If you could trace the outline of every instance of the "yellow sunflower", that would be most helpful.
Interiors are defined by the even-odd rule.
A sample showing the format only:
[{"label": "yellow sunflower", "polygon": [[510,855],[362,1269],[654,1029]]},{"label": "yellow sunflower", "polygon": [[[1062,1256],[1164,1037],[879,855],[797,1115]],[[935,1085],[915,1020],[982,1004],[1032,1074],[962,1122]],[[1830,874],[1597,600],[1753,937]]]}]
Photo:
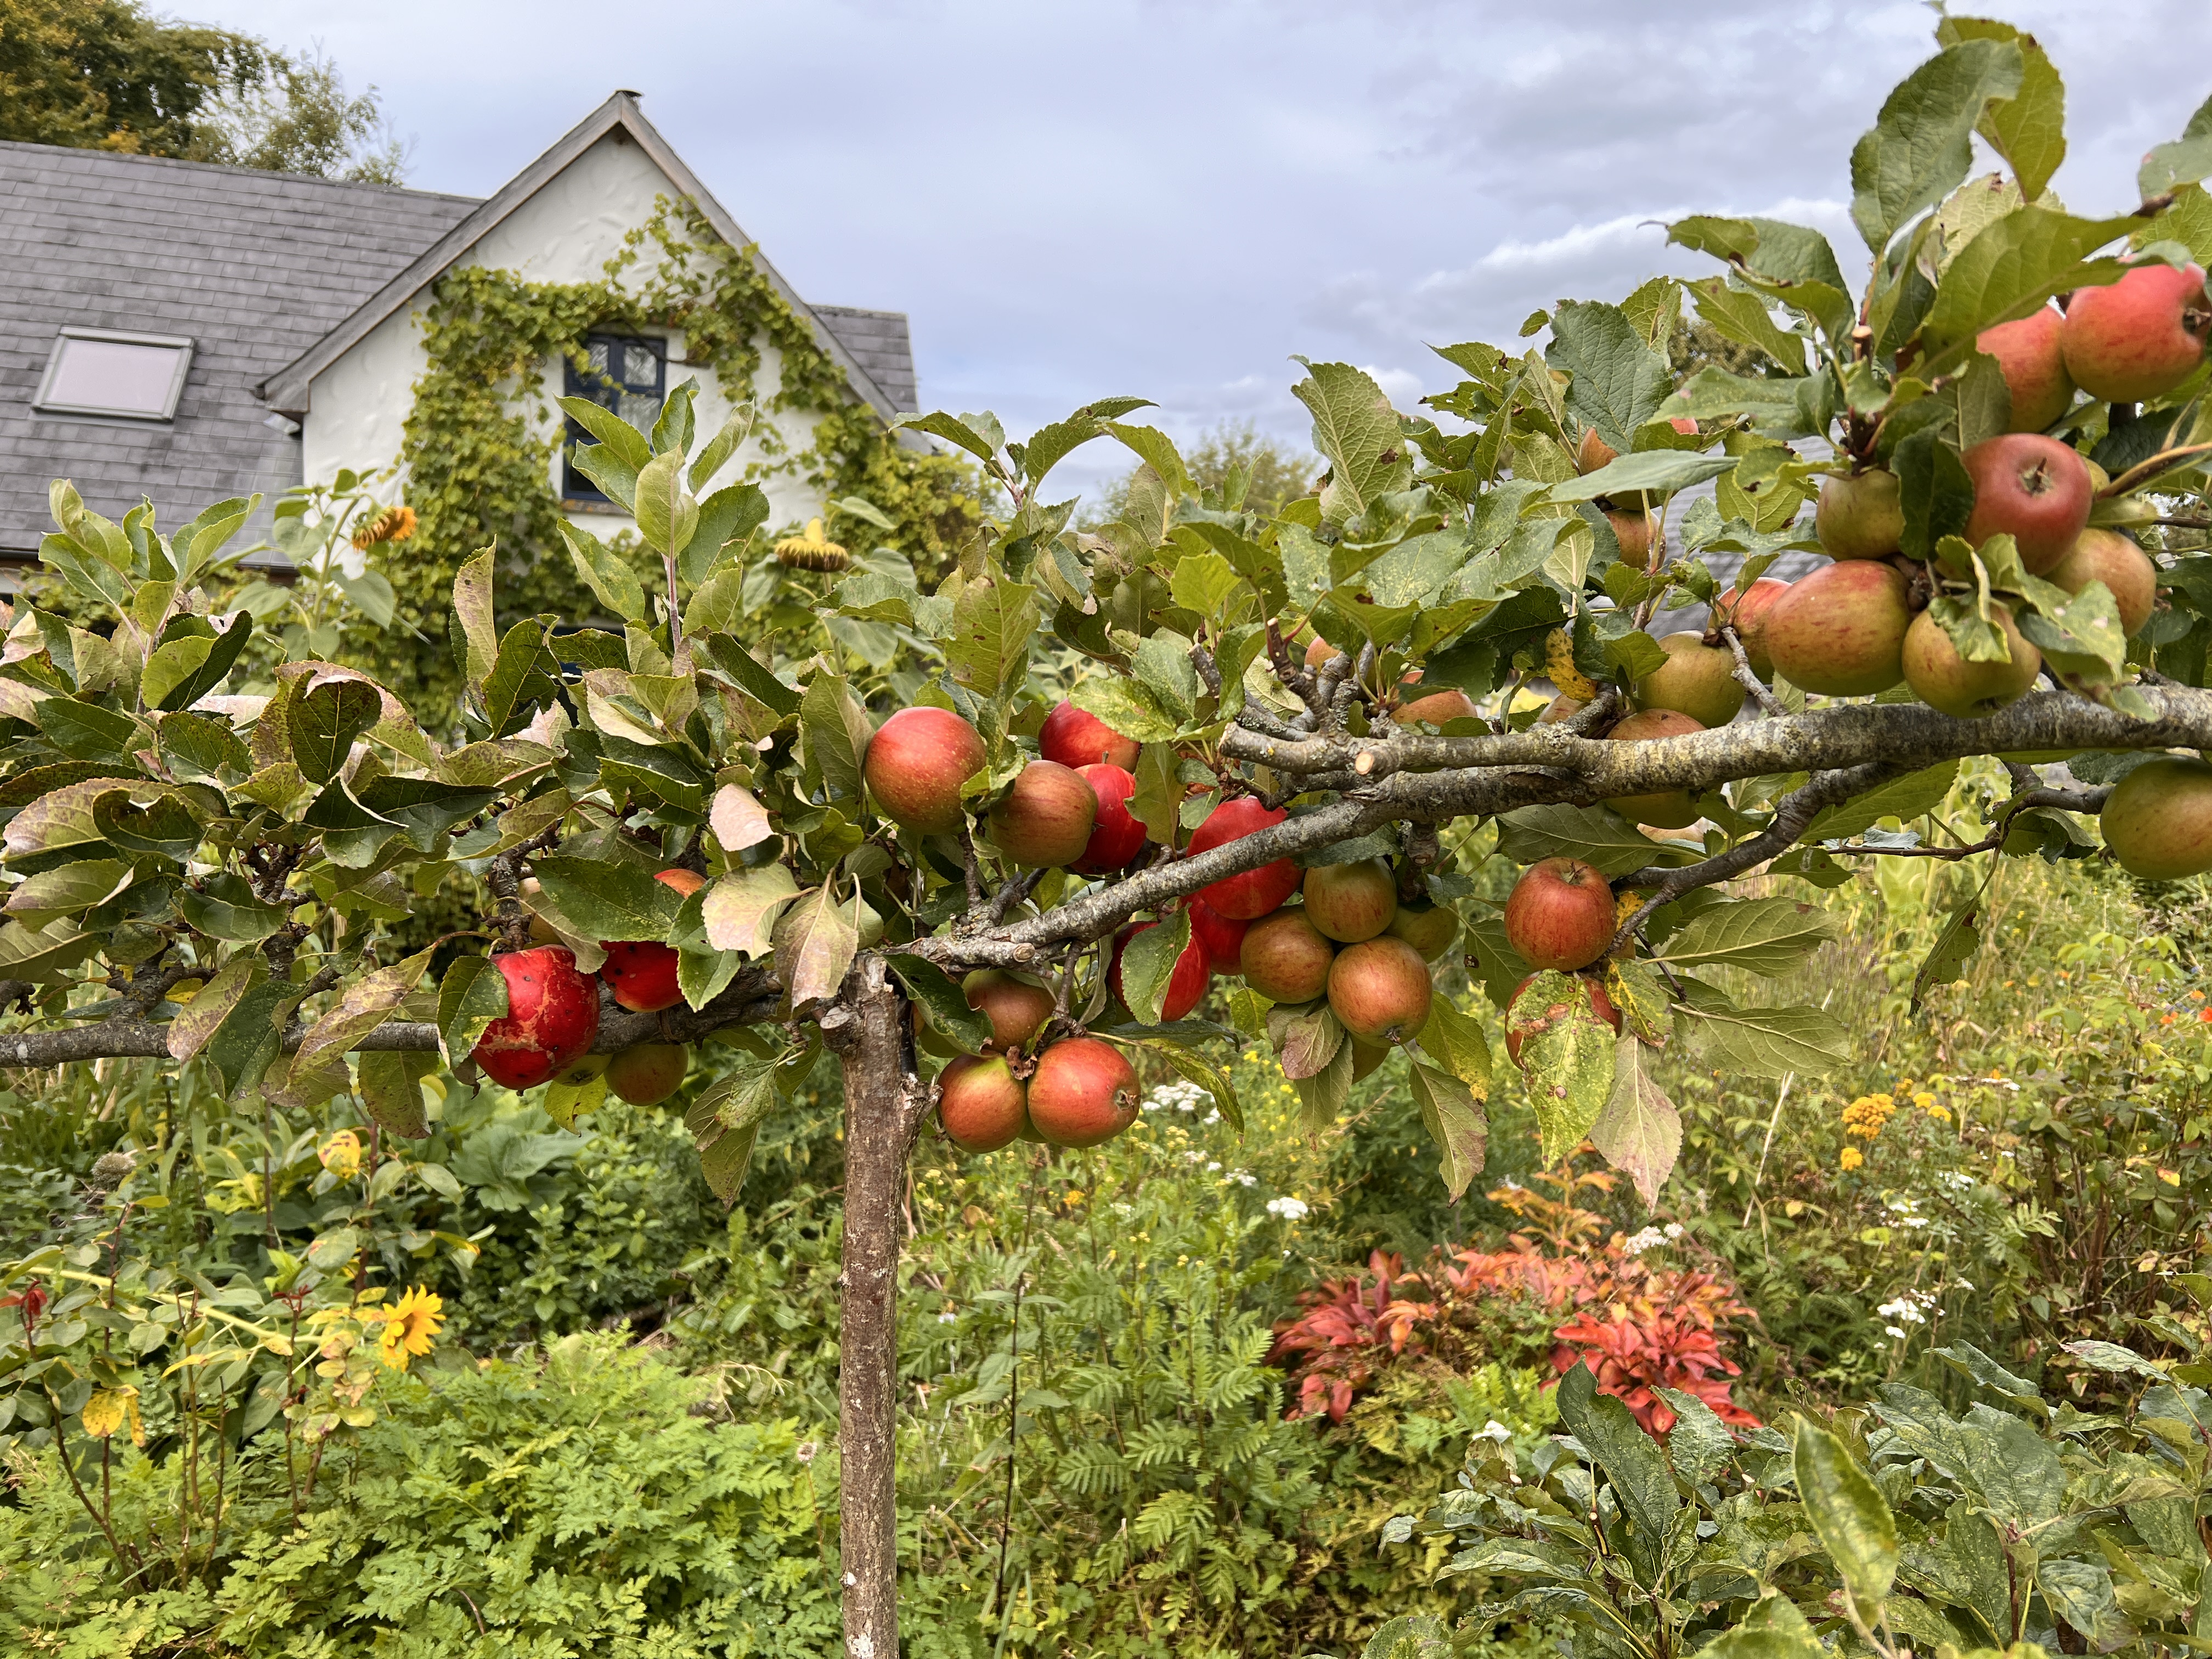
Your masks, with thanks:
[{"label": "yellow sunflower", "polygon": [[379,1357],[386,1366],[404,1371],[412,1356],[427,1355],[434,1347],[437,1328],[443,1322],[441,1297],[419,1286],[406,1291],[395,1304],[381,1310],[386,1322],[379,1336]]}]

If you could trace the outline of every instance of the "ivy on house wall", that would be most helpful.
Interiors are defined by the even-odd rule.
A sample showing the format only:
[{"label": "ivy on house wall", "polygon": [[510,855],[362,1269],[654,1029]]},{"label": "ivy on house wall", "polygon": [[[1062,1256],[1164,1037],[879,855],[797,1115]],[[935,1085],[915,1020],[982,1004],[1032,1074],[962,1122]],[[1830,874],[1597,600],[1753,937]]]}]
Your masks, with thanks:
[{"label": "ivy on house wall", "polygon": [[[419,516],[419,531],[402,557],[383,562],[405,622],[437,639],[455,571],[479,547],[501,549],[499,594],[515,616],[544,613],[582,620],[597,608],[575,576],[559,537],[555,461],[562,434],[544,368],[556,353],[576,355],[588,331],[666,330],[682,333],[689,363],[710,368],[732,404],[755,400],[761,413],[746,477],[799,477],[835,500],[859,494],[895,523],[888,533],[830,514],[833,536],[898,546],[925,574],[945,565],[981,521],[977,472],[962,459],[902,447],[877,411],[854,395],[841,368],[758,270],[749,249],[731,246],[690,201],[659,199],[648,222],[630,232],[595,283],[532,283],[501,270],[458,266],[437,280],[422,323],[428,361],[404,427],[405,498]],[[421,651],[404,631],[388,630],[362,664],[431,722],[453,719],[455,676],[442,651]],[[818,414],[811,445],[794,450],[767,416],[787,410]],[[757,384],[770,347],[781,357],[776,386],[763,396]]]}]

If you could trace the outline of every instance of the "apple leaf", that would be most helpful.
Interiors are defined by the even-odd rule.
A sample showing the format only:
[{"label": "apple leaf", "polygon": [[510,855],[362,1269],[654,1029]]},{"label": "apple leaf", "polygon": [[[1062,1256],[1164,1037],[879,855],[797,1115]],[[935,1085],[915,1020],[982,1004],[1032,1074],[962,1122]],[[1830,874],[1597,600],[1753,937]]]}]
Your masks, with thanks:
[{"label": "apple leaf", "polygon": [[1654,1204],[1680,1153],[1683,1128],[1678,1110],[1650,1074],[1645,1045],[1633,1032],[1624,1032],[1615,1042],[1612,1092],[1589,1133],[1592,1143],[1610,1164],[1629,1175],[1648,1208]]},{"label": "apple leaf", "polygon": [[1279,1006],[1267,1011],[1268,1034],[1285,1077],[1295,1082],[1313,1077],[1324,1071],[1347,1044],[1344,1030],[1325,1000],[1302,1006]]},{"label": "apple leaf", "polygon": [[420,981],[429,963],[434,946],[345,983],[339,1002],[307,1030],[294,1059],[294,1074],[300,1077],[327,1059],[340,1057],[393,1015],[401,1002]]},{"label": "apple leaf", "polygon": [[1509,1030],[1519,1037],[1520,1060],[1540,1130],[1544,1163],[1555,1165],[1579,1146],[1610,1097],[1613,1087],[1614,1032],[1591,1008],[1585,982],[1574,975],[1547,970],[1537,974],[1516,1000],[1507,1015]]},{"label": "apple leaf", "polygon": [[1178,908],[1171,916],[1133,935],[1124,948],[1121,963],[1121,990],[1133,1017],[1142,1025],[1158,1025],[1176,964],[1190,942],[1190,921],[1188,910]]},{"label": "apple leaf", "polygon": [[757,958],[772,949],[772,929],[784,906],[799,896],[799,889],[789,869],[779,862],[757,867],[734,871],[714,882],[705,892],[702,911],[708,941],[717,951],[738,951]]},{"label": "apple leaf", "polygon": [[2022,51],[2009,40],[1962,40],[1920,65],[1890,93],[1874,126],[1857,141],[1850,160],[1854,196],[1850,216],[1871,251],[1879,257],[1902,228],[1920,212],[1938,204],[1966,177],[1972,162],[1971,137],[1992,99],[2014,99],[2021,91],[2025,69]]},{"label": "apple leaf", "polygon": [[774,928],[774,953],[776,970],[795,1014],[811,1004],[836,997],[859,949],[858,929],[849,906],[838,902],[834,882],[800,896],[783,914]]},{"label": "apple leaf", "polygon": [[1440,1171],[1449,1196],[1455,1203],[1484,1165],[1486,1150],[1486,1120],[1480,1096],[1463,1079],[1417,1062],[1410,1067],[1409,1082],[1425,1125],[1441,1153]]},{"label": "apple leaf", "polygon": [[684,896],[637,866],[558,855],[538,858],[532,866],[546,896],[562,917],[581,930],[582,936],[599,943],[665,941],[677,921]]},{"label": "apple leaf", "polygon": [[1808,1007],[1742,1009],[1714,988],[1692,978],[1681,976],[1686,999],[1674,1006],[1678,1031],[1703,1040],[1705,1056],[1714,1069],[1778,1079],[1793,1073],[1818,1078],[1850,1061],[1855,1048],[1851,1036],[1838,1020],[1819,1009]]},{"label": "apple leaf", "polygon": [[489,1024],[510,1012],[505,979],[487,957],[465,956],[456,958],[447,969],[439,988],[437,1014],[440,1041],[447,1066],[454,1066],[467,1059]]}]

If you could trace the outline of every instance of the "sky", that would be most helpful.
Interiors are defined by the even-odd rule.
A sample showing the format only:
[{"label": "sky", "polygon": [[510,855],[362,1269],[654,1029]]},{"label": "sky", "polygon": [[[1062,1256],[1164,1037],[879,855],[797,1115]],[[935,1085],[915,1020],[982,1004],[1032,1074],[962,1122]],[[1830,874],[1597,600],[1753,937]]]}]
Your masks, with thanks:
[{"label": "sky", "polygon": [[[1663,222],[1688,212],[1758,213],[1820,226],[1854,276],[1869,257],[1847,222],[1849,151],[1893,84],[1935,50],[1929,7],[1879,0],[1582,0],[1572,5],[1425,0],[663,0],[637,11],[579,0],[380,0],[374,6],[304,0],[184,0],[181,15],[330,53],[355,89],[374,83],[410,155],[410,185],[489,195],[618,87],[642,93],[644,110],[774,264],[807,298],[908,313],[925,408],[994,410],[1017,436],[1099,395],[1145,395],[1162,406],[1146,416],[1182,440],[1230,420],[1304,443],[1294,355],[1366,367],[1403,410],[1458,378],[1428,347],[1476,338],[1512,346],[1525,316],[1562,298],[1618,298],[1652,273],[1705,274],[1710,263],[1665,245]],[[2203,0],[2014,0],[1960,13],[2000,15],[2037,33],[2066,80],[2070,151],[2053,187],[2077,211],[2125,211],[2142,152],[2174,136],[2212,88],[2212,8]],[[1094,443],[1054,482],[1094,487],[1128,460]]]}]

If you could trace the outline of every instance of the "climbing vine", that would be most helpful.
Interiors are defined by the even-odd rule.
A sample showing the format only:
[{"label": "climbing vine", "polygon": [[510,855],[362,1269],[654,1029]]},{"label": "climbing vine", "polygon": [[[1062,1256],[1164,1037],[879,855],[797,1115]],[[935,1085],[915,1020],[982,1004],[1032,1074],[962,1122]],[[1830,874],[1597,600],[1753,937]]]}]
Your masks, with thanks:
[{"label": "climbing vine", "polygon": [[[559,538],[556,461],[563,434],[545,367],[557,354],[578,359],[587,331],[666,330],[682,334],[686,370],[711,370],[725,398],[758,408],[744,477],[797,477],[824,493],[835,535],[896,546],[924,569],[944,564],[981,521],[978,475],[964,460],[902,446],[874,409],[854,396],[839,366],[760,271],[750,249],[730,246],[692,202],[662,199],[591,283],[540,283],[472,265],[449,270],[435,284],[422,323],[428,361],[404,427],[405,496],[420,525],[404,556],[382,560],[403,623],[441,638],[445,603],[460,563],[487,544],[499,547],[501,604],[517,616],[546,613],[579,621],[599,609],[575,574]],[[458,683],[445,652],[423,650],[397,628],[384,634],[362,663],[430,721],[451,722]],[[818,413],[811,444],[794,449],[769,416],[793,410]],[[835,501],[859,495],[893,522],[888,532],[837,513]],[[758,386],[770,350],[777,355],[775,389],[763,394]],[[636,557],[633,538],[613,543],[624,557]]]}]

